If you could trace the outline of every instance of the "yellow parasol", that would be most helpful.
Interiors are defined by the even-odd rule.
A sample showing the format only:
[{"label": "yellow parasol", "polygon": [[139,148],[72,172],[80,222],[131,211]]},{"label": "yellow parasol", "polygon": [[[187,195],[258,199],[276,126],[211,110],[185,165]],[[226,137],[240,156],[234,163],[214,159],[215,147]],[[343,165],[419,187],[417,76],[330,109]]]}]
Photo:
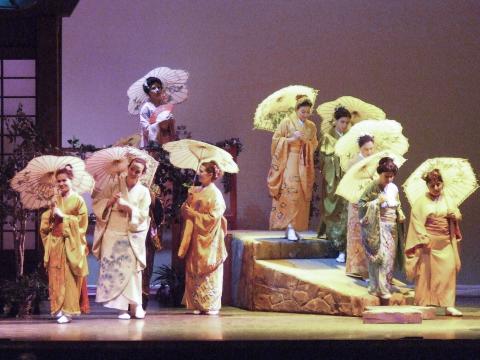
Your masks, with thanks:
[{"label": "yellow parasol", "polygon": [[379,161],[384,157],[389,157],[393,159],[395,164],[400,168],[406,160],[406,159],[401,156],[390,151],[383,151],[372,155],[360,161],[351,167],[345,174],[337,187],[336,194],[341,196],[352,203],[357,203],[368,185],[374,180],[378,179],[379,176],[376,171]]},{"label": "yellow parasol", "polygon": [[375,149],[376,152],[387,150],[399,155],[403,155],[408,151],[409,145],[408,139],[402,133],[402,128],[401,124],[394,120],[389,120],[365,120],[356,124],[344,135],[336,142],[335,149],[335,153],[340,159],[340,164],[343,170],[346,171],[351,160],[359,154],[358,138],[363,135],[367,134],[374,137]]},{"label": "yellow parasol", "polygon": [[351,122],[351,126],[359,122],[367,119],[382,120],[386,118],[385,112],[381,109],[373,105],[351,96],[343,96],[333,101],[326,102],[317,107],[317,112],[322,119],[321,126],[321,133],[327,133],[334,127],[334,115],[335,109],[341,106],[346,108],[352,115]]},{"label": "yellow parasol", "polygon": [[119,176],[127,170],[129,162],[134,158],[138,157],[144,159],[147,163],[147,173],[141,177],[141,182],[148,187],[150,186],[153,181],[156,170],[158,166],[158,162],[145,151],[129,146],[123,147],[113,147],[100,150],[93,153],[86,161],[86,169],[94,178],[96,182],[95,191],[97,193],[103,189],[109,182],[118,179]]},{"label": "yellow parasol", "polygon": [[296,95],[306,95],[312,102],[314,105],[318,92],[318,90],[302,85],[291,85],[277,91],[270,95],[258,105],[254,117],[254,129],[264,130],[274,132],[282,120],[293,114],[295,111]]},{"label": "yellow parasol", "polygon": [[72,166],[72,171],[74,176],[72,180],[72,188],[75,192],[82,193],[86,192],[91,193],[94,187],[94,180],[90,174],[86,171],[84,161],[79,158],[71,156],[61,156],[45,155],[34,158],[30,161],[24,169],[17,173],[10,182],[12,188],[20,194],[21,201],[25,208],[32,209],[37,209],[51,205],[51,201],[56,192],[55,172],[59,169],[63,168],[68,165]]},{"label": "yellow parasol", "polygon": [[478,182],[473,169],[471,165],[467,159],[459,158],[452,158],[440,157],[426,160],[410,175],[403,185],[408,201],[412,206],[419,197],[428,191],[426,183],[422,178],[426,173],[436,169],[440,171],[444,184],[443,193],[449,204],[455,204],[457,207],[479,187]]},{"label": "yellow parasol", "polygon": [[170,142],[163,145],[163,149],[170,153],[169,160],[175,166],[184,169],[192,169],[197,171],[202,162],[215,161],[223,172],[234,173],[238,173],[239,169],[231,154],[224,150],[216,146],[196,140],[188,139],[183,139],[176,141]]}]

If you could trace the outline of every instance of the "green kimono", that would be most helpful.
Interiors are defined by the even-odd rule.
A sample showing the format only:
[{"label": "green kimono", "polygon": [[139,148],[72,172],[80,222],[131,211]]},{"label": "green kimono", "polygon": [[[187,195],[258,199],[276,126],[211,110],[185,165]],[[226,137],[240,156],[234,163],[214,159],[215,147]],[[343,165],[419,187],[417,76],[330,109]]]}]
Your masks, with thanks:
[{"label": "green kimono", "polygon": [[325,234],[328,240],[332,241],[336,250],[345,252],[348,214],[348,202],[343,198],[335,194],[338,185],[344,174],[340,166],[339,158],[334,153],[335,145],[340,136],[333,127],[330,132],[323,135],[320,147],[320,166],[322,174],[324,180],[323,185],[323,191],[322,212],[318,236]]},{"label": "green kimono", "polygon": [[403,213],[398,195],[397,196],[395,205],[381,206],[378,200],[383,191],[377,181],[373,181],[366,189],[359,201],[359,214],[361,229],[362,240],[366,253],[369,264],[369,293],[385,298],[390,298],[390,287],[393,277],[393,271],[395,266],[402,271],[404,267],[404,231],[403,222],[405,218]]}]

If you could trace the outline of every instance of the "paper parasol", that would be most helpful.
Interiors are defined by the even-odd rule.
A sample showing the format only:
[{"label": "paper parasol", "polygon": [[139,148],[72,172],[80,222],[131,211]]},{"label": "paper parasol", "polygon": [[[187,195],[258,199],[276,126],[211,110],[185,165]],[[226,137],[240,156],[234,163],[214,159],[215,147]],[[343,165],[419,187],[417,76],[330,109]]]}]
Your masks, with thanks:
[{"label": "paper parasol", "polygon": [[365,120],[356,124],[344,135],[336,142],[335,149],[335,153],[340,159],[340,164],[343,170],[346,171],[351,160],[359,154],[358,138],[363,135],[367,134],[374,137],[375,152],[387,150],[399,155],[403,155],[408,151],[409,145],[408,139],[402,133],[402,128],[401,124],[394,120]]},{"label": "paper parasol", "polygon": [[318,90],[302,85],[291,85],[277,91],[270,95],[258,105],[254,117],[254,129],[260,129],[274,132],[282,120],[290,116],[295,112],[296,96],[301,95],[306,95],[314,105],[317,96]]},{"label": "paper parasol", "polygon": [[385,112],[381,109],[373,105],[351,96],[343,96],[333,101],[326,102],[317,107],[317,112],[322,119],[321,126],[321,133],[327,133],[334,127],[334,113],[336,109],[341,106],[346,108],[352,115],[350,124],[353,125],[359,122],[367,119],[382,120],[386,118]]},{"label": "paper parasol", "polygon": [[404,190],[408,200],[412,206],[419,197],[429,191],[428,190],[426,183],[422,178],[426,173],[435,169],[439,170],[444,183],[443,194],[449,204],[453,204],[458,207],[467,198],[479,187],[478,182],[472,167],[467,159],[459,158],[438,157],[426,160],[410,175],[403,185]]},{"label": "paper parasol", "polygon": [[224,150],[216,146],[196,140],[188,139],[181,139],[183,140],[174,141],[163,145],[163,149],[169,152],[170,162],[175,166],[184,169],[192,169],[197,171],[202,162],[215,161],[222,171],[230,173],[238,173],[239,169],[231,154]]},{"label": "paper parasol", "polygon": [[188,71],[171,69],[167,67],[159,67],[152,70],[144,76],[132,84],[127,91],[127,95],[129,99],[128,109],[131,114],[138,114],[143,103],[148,100],[148,95],[144,92],[143,87],[148,77],[155,77],[161,80],[165,93],[167,96],[167,103],[174,104],[180,103],[186,100],[188,96],[188,90],[186,85],[189,75]]},{"label": "paper parasol", "polygon": [[53,197],[56,193],[56,185],[55,172],[69,164],[72,168],[73,175],[72,184],[72,190],[79,193],[87,192],[91,193],[94,187],[94,180],[90,174],[85,170],[85,164],[83,160],[79,158],[71,156],[61,156],[45,155],[34,158],[30,161],[25,168],[16,174],[10,183],[13,189],[20,193],[22,204],[29,209],[37,209],[49,206]]},{"label": "paper parasol", "polygon": [[395,164],[400,168],[404,163],[407,160],[401,156],[390,151],[383,151],[372,155],[360,161],[351,167],[344,175],[337,187],[336,194],[341,196],[351,203],[357,203],[368,185],[374,180],[378,179],[379,175],[377,174],[376,169],[381,158],[385,157],[389,157],[393,159]]}]

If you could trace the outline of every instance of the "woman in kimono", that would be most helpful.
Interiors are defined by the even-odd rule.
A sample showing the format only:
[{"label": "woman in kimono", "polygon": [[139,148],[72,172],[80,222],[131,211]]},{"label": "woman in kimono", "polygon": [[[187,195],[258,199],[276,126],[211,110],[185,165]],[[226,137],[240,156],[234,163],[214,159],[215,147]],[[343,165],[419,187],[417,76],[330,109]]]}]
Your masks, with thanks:
[{"label": "woman in kimono", "polygon": [[105,307],[119,309],[119,319],[130,320],[129,307],[135,318],[145,318],[145,312],[142,308],[142,271],[146,264],[146,257],[145,242],[149,226],[149,208],[151,200],[149,190],[138,181],[146,171],[146,160],[139,158],[134,158],[129,164],[127,174],[120,176],[119,181],[110,183],[94,200],[93,205],[94,212],[97,218],[94,239],[93,253],[100,261],[100,272],[97,285],[96,302],[101,302]]},{"label": "woman in kimono", "polygon": [[202,313],[212,315],[218,314],[221,307],[221,303],[223,280],[223,263],[227,256],[224,240],[227,231],[226,220],[223,216],[226,206],[221,192],[213,182],[221,175],[219,166],[213,161],[203,163],[200,167],[197,175],[201,185],[190,189],[187,201],[183,204],[181,209],[185,224],[178,255],[181,258],[186,258],[185,273],[185,290],[183,302],[195,314]]},{"label": "woman in kimono", "polygon": [[393,182],[398,168],[390,157],[384,157],[379,162],[377,169],[379,179],[374,181],[365,191],[358,202],[360,222],[362,229],[362,239],[368,261],[369,283],[369,293],[378,296],[383,299],[389,299],[391,295],[391,283],[393,279],[394,264],[403,269],[403,222],[405,218],[401,208],[397,187]]},{"label": "woman in kimono", "polygon": [[[352,276],[364,279],[368,279],[368,263],[361,237],[361,229],[358,212],[358,204],[354,203],[349,203],[348,208],[347,238],[346,253],[346,274]],[[373,154],[374,150],[374,138],[370,135],[366,134],[358,137],[359,154],[349,162],[348,168],[365,158]]]},{"label": "woman in kimono", "polygon": [[462,239],[458,227],[458,221],[462,218],[459,210],[454,204],[449,204],[442,193],[443,187],[442,175],[438,169],[434,169],[424,176],[428,189],[428,193],[422,195],[414,204],[412,208],[406,246],[407,264],[407,276],[415,281],[415,304],[423,306],[436,306],[445,307],[446,315],[457,316],[462,316],[461,312],[455,308],[456,284],[456,274],[460,268],[460,260],[457,246],[457,242]]},{"label": "woman in kimono", "polygon": [[335,145],[338,139],[347,131],[351,118],[350,112],[345,107],[338,107],[333,114],[334,125],[330,131],[322,135],[322,139],[320,147],[320,167],[324,182],[322,217],[318,234],[319,237],[325,235],[328,240],[332,241],[334,247],[339,253],[337,262],[345,263],[345,252],[347,225],[347,201],[340,196],[335,194],[338,185],[343,175],[338,156],[334,152]]},{"label": "woman in kimono", "polygon": [[56,171],[55,176],[59,195],[54,196],[54,204],[53,208],[43,213],[41,219],[40,232],[44,247],[44,264],[47,270],[49,282],[49,293],[51,309],[51,314],[57,317],[57,323],[67,323],[71,321],[73,315],[78,315],[81,311],[81,292],[84,279],[88,274],[86,231],[88,224],[88,212],[84,199],[72,190],[73,171],[72,166],[68,165]]},{"label": "woman in kimono", "polygon": [[308,119],[311,113],[312,103],[306,95],[298,95],[296,103],[294,116],[285,119],[281,122],[273,135],[271,149],[272,160],[267,182],[270,196],[273,198],[269,226],[271,230],[282,230],[288,228],[287,235],[288,240],[299,240],[294,230],[303,231],[308,229],[310,206],[315,173],[313,156],[318,144],[316,125]]},{"label": "woman in kimono", "polygon": [[143,89],[150,99],[142,105],[140,112],[140,128],[141,138],[140,147],[146,147],[151,140],[158,143],[161,145],[175,139],[176,135],[175,126],[175,122],[173,114],[173,105],[166,103],[166,97],[161,80],[155,77],[148,77],[143,85]]}]

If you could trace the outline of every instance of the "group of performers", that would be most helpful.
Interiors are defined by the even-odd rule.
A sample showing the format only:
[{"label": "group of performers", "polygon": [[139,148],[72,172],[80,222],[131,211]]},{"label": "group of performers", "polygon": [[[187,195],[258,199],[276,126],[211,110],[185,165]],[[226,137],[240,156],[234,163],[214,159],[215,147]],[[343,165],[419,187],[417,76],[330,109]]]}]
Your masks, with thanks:
[{"label": "group of performers", "polygon": [[[334,111],[331,130],[322,134],[319,147],[316,126],[309,118],[313,104],[307,96],[298,95],[294,114],[282,120],[273,135],[271,151],[272,160],[267,182],[272,201],[270,220],[270,230],[286,230],[285,238],[298,242],[299,236],[296,232],[308,230],[309,212],[315,173],[314,154],[318,147],[320,154],[320,167],[324,186],[323,191],[321,221],[318,236],[326,236],[338,253],[337,262],[346,262],[346,274],[368,280],[368,292],[388,301],[394,289],[392,282],[395,267],[407,273],[408,278],[415,282],[415,304],[445,307],[447,315],[462,316],[461,312],[455,308],[456,275],[460,268],[457,242],[462,239],[457,225],[461,217],[458,208],[452,204],[448,205],[442,191],[444,181],[440,169],[433,169],[423,175],[428,189],[413,205],[405,243],[404,228],[405,217],[400,204],[398,187],[392,182],[399,171],[394,159],[388,157],[380,158],[376,170],[379,179],[373,180],[363,191],[358,202],[350,203],[335,192],[344,174],[339,158],[335,151],[336,142],[348,131],[352,114],[345,107],[339,106]],[[350,160],[347,169],[375,153],[375,138],[368,134],[363,134],[358,139],[358,154]]]},{"label": "group of performers", "polygon": [[[146,313],[142,305],[142,275],[147,265],[146,241],[150,228],[150,208],[152,204],[151,191],[139,181],[147,170],[147,162],[141,157],[130,158],[126,173],[121,175],[117,181],[111,181],[93,197],[93,210],[96,217],[96,223],[92,253],[101,262],[95,300],[108,308],[117,309],[119,319],[144,318]],[[198,169],[197,175],[200,186],[192,186],[189,190],[189,195],[181,210],[185,225],[179,252],[179,256],[186,259],[184,304],[195,314],[215,315],[220,311],[223,280],[223,263],[227,256],[224,240],[226,232],[226,220],[223,216],[226,206],[221,192],[213,182],[223,174],[215,161],[205,161]],[[85,278],[88,273],[86,232],[88,225],[88,212],[84,199],[73,190],[72,183],[75,175],[70,165],[57,169],[55,176],[58,193],[54,199],[52,208],[43,213],[40,230],[45,250],[44,264],[48,272],[51,314],[56,317],[58,323],[70,323],[73,316],[85,311],[80,305],[86,294]],[[162,124],[155,136],[163,136],[166,140],[170,139],[173,119],[169,110],[158,111],[158,106],[163,103],[162,83],[160,79],[149,79],[143,86],[149,98],[140,111],[140,122],[145,141],[149,142],[149,119]],[[167,111],[164,121],[158,122],[158,114]]]},{"label": "group of performers", "polygon": [[[378,179],[371,182],[356,203],[350,203],[335,192],[344,172],[335,151],[335,143],[348,131],[352,113],[341,105],[334,110],[331,130],[321,135],[320,145],[317,139],[317,127],[310,117],[313,104],[309,97],[299,94],[296,98],[294,115],[282,120],[274,132],[271,149],[272,160],[267,182],[272,202],[270,229],[285,230],[288,240],[299,241],[298,231],[308,230],[313,186],[315,179],[314,152],[319,149],[324,188],[319,236],[326,236],[338,252],[337,262],[346,262],[346,273],[369,280],[368,289],[370,293],[384,299],[391,298],[393,272],[396,265],[415,281],[415,304],[446,307],[447,315],[462,316],[455,306],[456,274],[460,267],[457,244],[461,237],[458,229],[459,209],[448,205],[442,193],[443,177],[439,169],[434,169],[423,176],[429,190],[413,205],[408,233],[405,244],[403,226],[405,218],[401,208],[398,189],[393,182],[399,168],[391,157],[381,158],[377,165]],[[147,162],[139,157],[131,158],[127,170],[117,181],[109,182],[93,199],[93,209],[97,219],[92,254],[101,262],[95,301],[118,311],[118,319],[145,318],[145,310],[142,306],[142,275],[147,263],[145,241],[149,234],[152,197],[149,189],[139,181],[147,169]],[[195,314],[217,314],[221,307],[223,264],[227,256],[224,240],[226,232],[225,203],[221,192],[214,183],[222,174],[216,161],[204,161],[196,172],[200,186],[192,186],[181,209],[184,225],[178,256],[185,259],[185,290],[183,302]],[[87,208],[82,197],[72,190],[73,171],[68,166],[55,171],[58,192],[53,207],[43,214],[40,230],[45,249],[44,263],[48,271],[51,311],[59,323],[67,323],[81,311],[81,300],[85,298],[85,277],[88,273],[86,233],[88,224]],[[148,97],[139,110],[142,147],[152,140],[161,144],[175,139],[175,122],[162,79],[148,76],[141,86]],[[349,167],[375,153],[375,138],[367,133],[358,138],[358,154],[350,160]]]}]

